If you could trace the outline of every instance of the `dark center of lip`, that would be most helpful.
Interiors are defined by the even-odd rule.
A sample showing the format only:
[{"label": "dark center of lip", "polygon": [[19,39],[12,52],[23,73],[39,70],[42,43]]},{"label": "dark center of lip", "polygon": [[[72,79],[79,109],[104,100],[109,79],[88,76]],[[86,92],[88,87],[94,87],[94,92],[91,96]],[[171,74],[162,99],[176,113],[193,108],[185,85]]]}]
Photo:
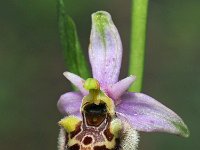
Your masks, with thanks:
[{"label": "dark center of lip", "polygon": [[84,107],[84,112],[86,119],[87,124],[91,126],[96,126],[96,127],[100,125],[106,118],[107,111],[106,106],[106,104],[104,103],[100,103],[99,105],[93,104],[89,104]]},{"label": "dark center of lip", "polygon": [[98,105],[94,104],[90,104],[86,106],[85,107],[84,109],[87,114],[96,115],[96,116],[105,114],[107,112],[106,105],[102,103],[101,103]]}]

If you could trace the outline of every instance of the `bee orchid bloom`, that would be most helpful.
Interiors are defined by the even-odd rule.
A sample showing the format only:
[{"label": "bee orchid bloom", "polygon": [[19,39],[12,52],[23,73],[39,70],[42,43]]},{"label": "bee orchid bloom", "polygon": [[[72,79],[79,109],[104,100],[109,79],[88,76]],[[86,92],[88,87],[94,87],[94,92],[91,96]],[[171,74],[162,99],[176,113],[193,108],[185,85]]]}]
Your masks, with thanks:
[{"label": "bee orchid bloom", "polygon": [[83,79],[77,75],[69,72],[64,72],[64,76],[74,85],[80,90],[77,92],[69,92],[62,95],[57,104],[59,111],[66,117],[59,122],[61,129],[59,139],[59,150],[112,150],[116,149],[127,150],[136,150],[138,143],[138,135],[137,131],[150,132],[167,132],[185,137],[189,137],[189,131],[181,118],[174,112],[153,98],[145,94],[141,93],[127,92],[128,88],[135,81],[135,76],[131,75],[124,79],[118,81],[121,66],[122,52],[122,46],[119,34],[109,14],[103,11],[99,11],[92,15],[92,26],[89,49],[89,56],[93,77],[86,80]]}]

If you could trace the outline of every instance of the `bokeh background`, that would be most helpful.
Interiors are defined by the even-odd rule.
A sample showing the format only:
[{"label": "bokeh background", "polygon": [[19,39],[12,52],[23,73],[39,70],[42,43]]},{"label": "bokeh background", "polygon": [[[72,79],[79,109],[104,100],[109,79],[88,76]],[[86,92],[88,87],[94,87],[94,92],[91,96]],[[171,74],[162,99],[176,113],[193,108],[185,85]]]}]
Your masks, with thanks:
[{"label": "bokeh background", "polygon": [[[56,0],[13,0],[11,1],[1,1],[0,6],[0,150],[56,150],[57,144],[58,127],[56,122],[63,117],[58,112],[56,106],[57,101],[60,95],[71,90],[70,84],[61,74],[68,69],[64,64],[62,52],[59,41],[57,25],[56,6]],[[149,11],[147,43],[145,64],[144,85],[143,92],[154,97],[169,107],[180,115],[189,127],[191,132],[190,138],[186,139],[162,133],[141,133],[140,150],[196,150],[200,149],[200,144],[199,140],[200,136],[200,66],[200,0],[150,0]],[[121,70],[121,79],[127,75],[128,58],[130,39],[130,22],[131,0],[66,0],[66,5],[67,11],[75,20],[83,49],[87,53],[91,23],[90,14],[98,10],[105,10],[110,12],[117,27],[120,33],[124,47],[123,66]]]}]

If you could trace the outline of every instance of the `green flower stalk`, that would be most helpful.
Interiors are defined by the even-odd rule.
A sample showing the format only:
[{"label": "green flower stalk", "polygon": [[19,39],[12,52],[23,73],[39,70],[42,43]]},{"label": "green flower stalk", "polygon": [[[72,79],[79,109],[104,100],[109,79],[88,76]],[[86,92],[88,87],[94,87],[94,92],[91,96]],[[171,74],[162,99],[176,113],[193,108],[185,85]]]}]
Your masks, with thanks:
[{"label": "green flower stalk", "polygon": [[130,59],[129,70],[129,74],[133,74],[138,77],[137,78],[136,82],[130,87],[130,91],[139,92],[141,92],[142,86],[143,75],[144,65],[144,59],[146,36],[146,29],[148,10],[148,0],[132,0],[132,15],[131,38],[131,42]]}]

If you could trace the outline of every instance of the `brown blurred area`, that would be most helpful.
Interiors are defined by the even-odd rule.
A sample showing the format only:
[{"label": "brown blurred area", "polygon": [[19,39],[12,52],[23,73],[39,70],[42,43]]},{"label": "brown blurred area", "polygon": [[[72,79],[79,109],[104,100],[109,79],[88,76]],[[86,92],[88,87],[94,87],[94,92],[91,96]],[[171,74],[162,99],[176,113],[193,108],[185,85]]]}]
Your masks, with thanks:
[{"label": "brown blurred area", "polygon": [[[0,150],[55,150],[57,146],[57,137],[59,129],[57,123],[62,117],[57,110],[56,105],[58,99],[61,94],[71,90],[70,84],[61,74],[68,69],[64,64],[62,52],[59,41],[57,25],[56,10],[56,0],[45,1],[17,0],[10,1],[1,1],[0,8],[0,120]],[[200,148],[199,138],[200,114],[200,66],[200,41],[200,0],[150,0],[149,7],[148,29],[143,92],[155,98],[179,114],[190,128],[191,134],[190,138],[186,139],[162,133],[141,133],[141,138],[139,148],[141,150],[186,150],[191,149],[196,150]],[[86,0],[82,1],[78,0],[66,0],[66,5],[67,11],[74,19],[76,23],[82,46],[87,57],[87,50],[91,25],[91,21],[90,14],[98,10],[104,10],[110,12],[121,36],[124,49],[123,62],[121,72],[121,79],[127,75],[128,60],[130,37],[130,21],[131,1],[126,0]]]}]

